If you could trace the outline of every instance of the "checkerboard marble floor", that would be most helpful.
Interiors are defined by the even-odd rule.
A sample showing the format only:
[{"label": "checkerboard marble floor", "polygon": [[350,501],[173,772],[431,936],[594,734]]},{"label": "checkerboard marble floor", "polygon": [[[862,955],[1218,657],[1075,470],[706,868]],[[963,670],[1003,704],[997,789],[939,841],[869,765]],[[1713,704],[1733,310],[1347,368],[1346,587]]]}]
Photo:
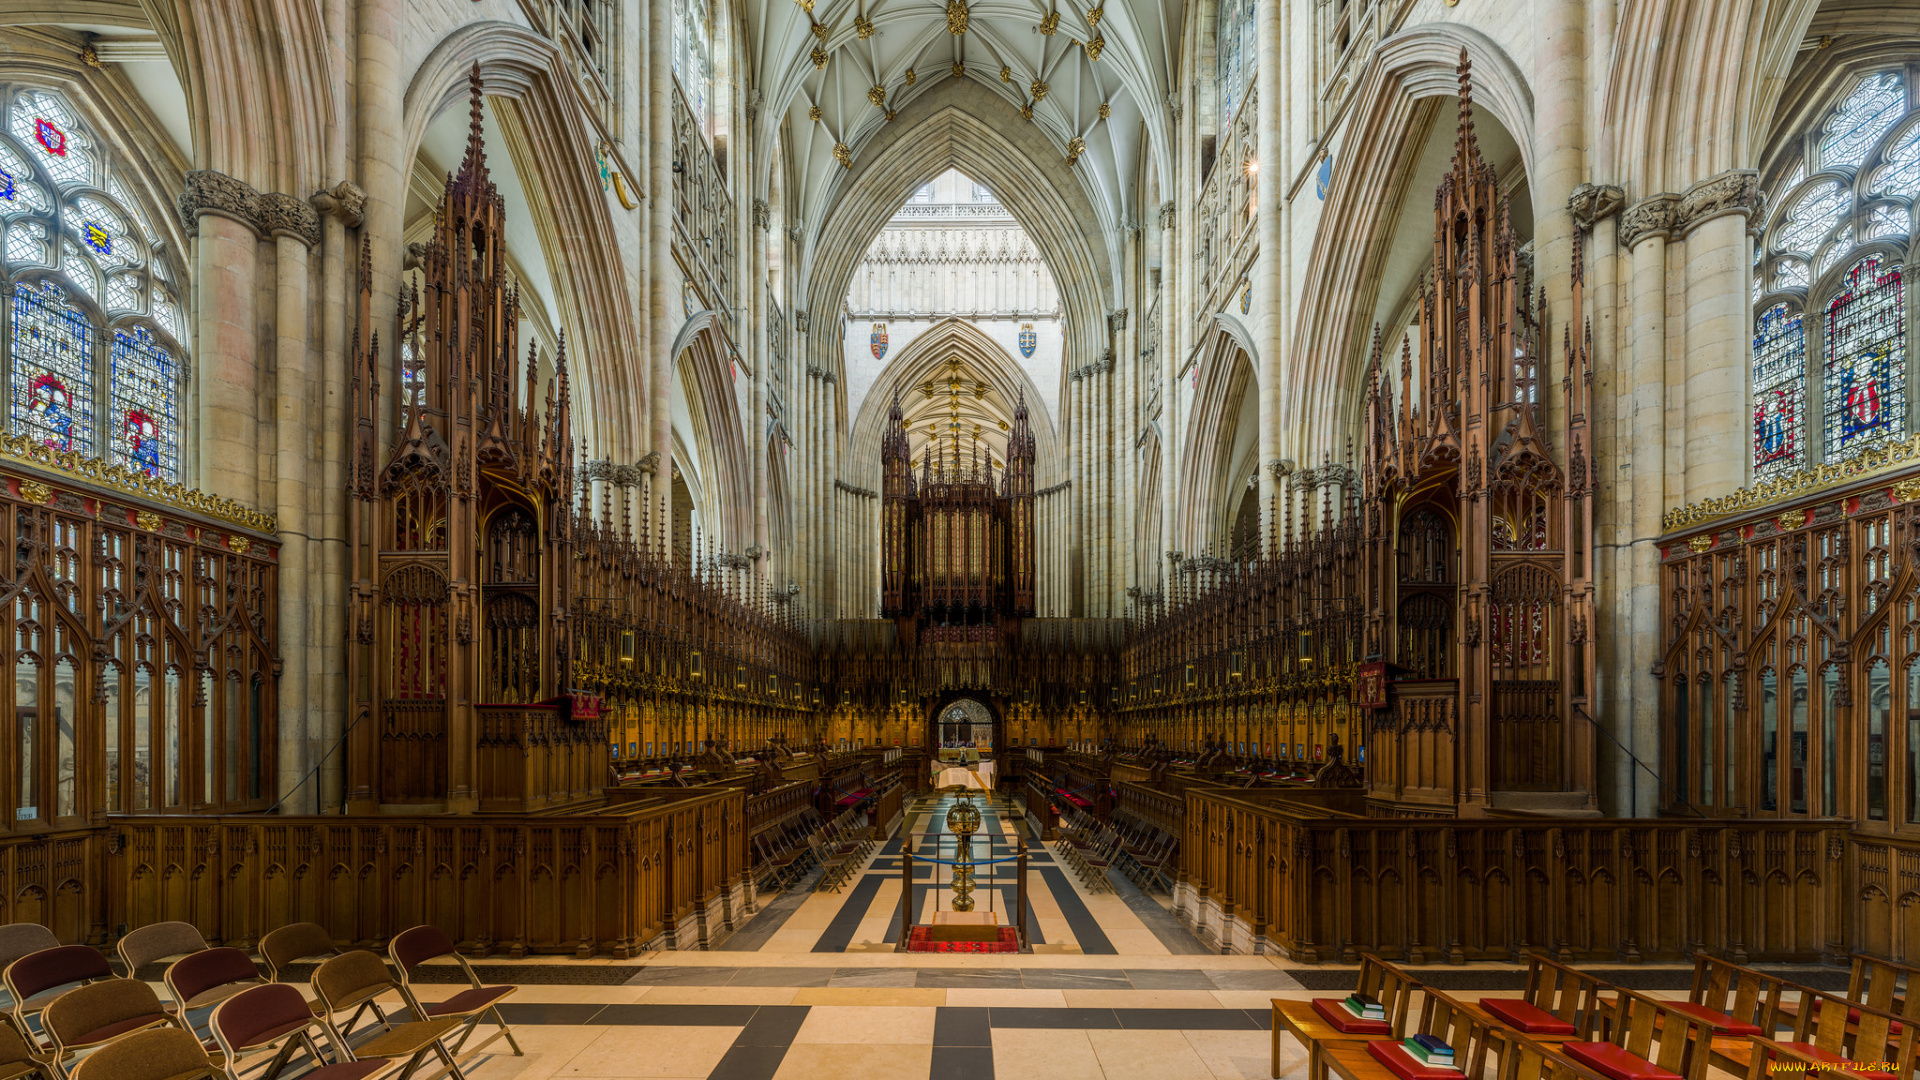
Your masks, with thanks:
[{"label": "checkerboard marble floor", "polygon": [[[1271,1001],[1351,989],[1353,967],[1301,967],[1275,956],[1211,954],[1169,914],[1163,902],[1118,881],[1114,893],[1087,891],[1049,846],[1029,841],[1028,890],[1035,947],[1031,954],[914,954],[895,952],[902,874],[899,835],[882,844],[839,892],[813,892],[809,886],[769,900],[741,931],[709,952],[655,952],[635,960],[484,962],[481,977],[521,986],[503,1009],[527,1053],[512,1057],[499,1042],[465,1063],[469,1080],[547,1080],[552,1077],[807,1080],[1251,1080],[1269,1077]],[[1444,969],[1454,989],[1518,990],[1524,971],[1508,964]],[[1013,851],[1020,825],[1005,802],[984,806],[980,859]],[[910,807],[902,831],[923,851],[927,833],[942,828],[946,802],[925,801]],[[1642,967],[1633,986],[1684,992],[1686,971]],[[982,871],[981,906],[1012,904],[1011,876],[1003,869],[997,879]],[[923,921],[946,900],[922,863],[916,900]],[[1306,1080],[1304,1051],[1290,1044],[1281,1058],[1285,1080]]]}]

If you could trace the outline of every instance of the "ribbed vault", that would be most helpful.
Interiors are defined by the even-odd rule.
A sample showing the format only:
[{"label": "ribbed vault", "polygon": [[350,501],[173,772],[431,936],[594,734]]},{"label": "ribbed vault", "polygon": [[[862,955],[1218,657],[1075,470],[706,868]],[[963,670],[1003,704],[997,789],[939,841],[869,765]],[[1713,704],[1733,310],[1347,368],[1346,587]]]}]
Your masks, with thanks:
[{"label": "ribbed vault", "polygon": [[[949,80],[918,98],[866,146],[821,220],[808,276],[808,309],[818,312],[839,311],[856,268],[874,238],[909,194],[951,167],[989,186],[1034,241],[1058,285],[1065,316],[1064,366],[1069,369],[1097,356],[1106,343],[1106,319],[1114,294],[1114,263],[1103,235],[1086,224],[1099,220],[1085,193],[1047,140],[1002,99],[967,91],[966,80]],[[839,368],[841,331],[838,319],[814,319],[809,344],[813,357]]]},{"label": "ribbed vault", "polygon": [[[1064,478],[1066,465],[1052,420],[1038,402],[1038,388],[1014,358],[972,324],[956,319],[943,321],[919,336],[883,371],[863,403],[850,431],[848,460],[844,464],[852,483],[878,491],[881,441],[895,393],[899,393],[904,407],[913,410],[931,403],[941,418],[946,416],[946,383],[949,360],[958,358],[963,369],[986,384],[987,392],[982,399],[967,388],[966,422],[983,421],[982,449],[991,449],[996,462],[1005,465],[1005,435],[993,421],[1011,418],[1018,397],[1025,395],[1036,452],[1036,487],[1047,488]],[[935,400],[926,403],[923,389],[930,382],[936,386]],[[962,447],[968,446],[968,434],[963,432]]]}]

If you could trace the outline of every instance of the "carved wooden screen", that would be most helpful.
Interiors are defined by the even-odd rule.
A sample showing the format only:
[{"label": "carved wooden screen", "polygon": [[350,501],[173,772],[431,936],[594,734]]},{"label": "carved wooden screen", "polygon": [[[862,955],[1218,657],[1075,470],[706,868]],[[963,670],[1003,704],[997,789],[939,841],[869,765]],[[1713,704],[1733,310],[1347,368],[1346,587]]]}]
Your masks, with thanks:
[{"label": "carved wooden screen", "polygon": [[1920,542],[1919,488],[1884,480],[1836,490],[1813,503],[1731,519],[1706,532],[1675,537],[1665,546],[1663,733],[1662,802],[1673,809],[1760,816],[1849,817],[1920,836],[1920,582],[1914,575],[1916,544]]},{"label": "carved wooden screen", "polygon": [[5,699],[17,720],[0,750],[0,789],[6,799],[0,827],[18,831],[81,826],[101,813],[263,809],[275,796],[275,576],[271,550],[250,537],[19,479],[0,492],[0,525],[13,540],[14,560],[0,586],[0,640],[4,640]]}]

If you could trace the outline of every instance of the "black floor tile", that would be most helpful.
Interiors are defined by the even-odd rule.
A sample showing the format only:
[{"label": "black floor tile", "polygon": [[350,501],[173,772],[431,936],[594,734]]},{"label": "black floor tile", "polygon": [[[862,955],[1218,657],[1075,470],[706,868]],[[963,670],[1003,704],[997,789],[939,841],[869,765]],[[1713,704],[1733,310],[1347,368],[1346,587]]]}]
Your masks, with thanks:
[{"label": "black floor tile", "polygon": [[991,1080],[995,1077],[993,1053],[991,1047],[935,1047],[928,1080]]},{"label": "black floor tile", "polygon": [[735,1041],[735,1046],[787,1046],[792,1043],[810,1010],[810,1006],[760,1006]]},{"label": "black floor tile", "polygon": [[506,1002],[499,1007],[508,1025],[523,1024],[585,1024],[590,1022],[592,1016],[605,1008],[605,1004],[575,1003],[520,1003]]},{"label": "black floor tile", "polygon": [[864,876],[844,894],[845,898],[828,927],[821,935],[812,949],[815,953],[844,952],[858,931],[858,927],[882,886],[888,879],[882,876],[869,874]]},{"label": "black floor tile", "polygon": [[1268,1009],[1253,1009],[1243,1010],[1253,1022],[1254,1026],[1262,1030],[1272,1030],[1272,1010]]},{"label": "black floor tile", "polygon": [[716,1067],[708,1076],[707,1080],[771,1080],[778,1071],[788,1050],[787,1045],[769,1046],[742,1046],[736,1045],[724,1056]]},{"label": "black floor tile", "polygon": [[1244,1010],[1224,1009],[1185,1009],[1118,1008],[1111,1010],[1125,1029],[1184,1030],[1251,1030],[1257,1026],[1245,1014]]},{"label": "black floor tile", "polygon": [[991,1047],[990,1009],[984,1008],[942,1006],[936,1009],[936,1023],[934,1035],[935,1059],[939,1060],[943,1047]]},{"label": "black floor tile", "polygon": [[992,1026],[996,1028],[1043,1028],[1115,1030],[1121,1027],[1113,1009],[1093,1008],[1010,1008],[992,1007],[990,1013]]},{"label": "black floor tile", "polygon": [[835,968],[827,985],[834,987],[910,988],[916,986],[916,970],[907,968]]},{"label": "black floor tile", "polygon": [[745,1026],[753,1019],[757,1006],[747,1005],[647,1004],[612,1004],[593,1016],[593,1023],[603,1025],[678,1026]]},{"label": "black floor tile", "polygon": [[[1251,970],[1225,970],[1207,972],[1216,989],[1227,990],[1253,990],[1276,991],[1302,989],[1302,984],[1294,977],[1294,973],[1275,970],[1265,971]],[[1355,984],[1355,977],[1350,974],[1340,986],[1350,991]]]},{"label": "black floor tile", "polygon": [[1116,950],[1067,878],[1064,871],[1056,867],[1042,867],[1039,872],[1054,896],[1075,941],[1085,955],[1117,955]]}]

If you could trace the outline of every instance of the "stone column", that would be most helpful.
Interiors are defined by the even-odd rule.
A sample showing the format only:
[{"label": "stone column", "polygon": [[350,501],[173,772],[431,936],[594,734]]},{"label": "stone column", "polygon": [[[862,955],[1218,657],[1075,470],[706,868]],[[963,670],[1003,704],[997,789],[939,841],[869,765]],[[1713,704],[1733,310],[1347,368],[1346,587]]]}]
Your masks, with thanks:
[{"label": "stone column", "polygon": [[[314,605],[311,598],[331,595],[312,589],[314,572],[319,569],[314,532],[318,521],[308,516],[316,443],[314,403],[319,392],[312,359],[309,307],[309,247],[320,239],[318,215],[306,203],[287,195],[267,195],[262,201],[276,246],[274,343],[275,383],[275,509],[281,543],[280,568],[284,583],[279,596],[279,642],[283,665],[280,682],[278,795],[283,798],[304,782],[315,758],[325,751],[318,736],[326,720],[308,673],[319,668],[317,607],[336,606],[345,598],[336,593],[334,605]],[[318,786],[306,783],[297,802],[287,808],[296,812],[318,811]]]},{"label": "stone column", "polygon": [[1254,185],[1257,206],[1255,228],[1258,252],[1250,273],[1255,308],[1253,333],[1258,354],[1259,490],[1260,513],[1265,516],[1273,504],[1273,475],[1264,465],[1286,455],[1281,428],[1282,358],[1285,348],[1284,296],[1282,276],[1286,253],[1283,225],[1285,144],[1283,138],[1285,73],[1279,62],[1287,46],[1283,36],[1284,4],[1269,2],[1256,5],[1256,52],[1262,69],[1250,92],[1254,94],[1256,149]]},{"label": "stone column", "polygon": [[747,447],[752,456],[755,506],[753,544],[758,553],[756,571],[763,579],[769,579],[772,565],[768,552],[770,541],[769,518],[768,397],[772,374],[770,370],[771,352],[769,337],[772,331],[767,318],[767,289],[763,282],[770,213],[764,200],[756,199],[753,204],[751,258],[745,260],[747,272],[740,275],[742,287],[751,293],[749,308],[751,316],[746,332],[750,339],[754,374],[751,414],[745,423]]},{"label": "stone column", "polygon": [[1632,711],[1616,729],[1631,754],[1647,767],[1629,762],[1623,779],[1632,816],[1650,816],[1659,806],[1656,775],[1661,766],[1659,717],[1662,686],[1651,673],[1661,654],[1659,555],[1656,543],[1667,492],[1667,231],[1675,218],[1676,198],[1659,194],[1628,209],[1620,224],[1620,245],[1630,253],[1632,269],[1632,395],[1630,405],[1633,455],[1620,463],[1631,468],[1616,470],[1631,488],[1633,510],[1627,538],[1632,590],[1627,608],[1632,651],[1625,697]]},{"label": "stone column", "polygon": [[1160,569],[1156,577],[1169,600],[1172,581],[1167,554],[1176,548],[1175,533],[1176,470],[1178,454],[1176,403],[1178,395],[1180,326],[1187,320],[1178,307],[1179,292],[1175,284],[1179,260],[1176,227],[1176,203],[1168,200],[1160,209],[1162,260],[1160,341],[1156,358],[1160,375],[1160,424],[1161,446],[1160,479],[1161,523],[1158,550],[1152,553],[1152,562]]},{"label": "stone column", "polygon": [[671,255],[673,200],[673,91],[671,66],[672,0],[646,0],[649,31],[646,41],[648,50],[649,234],[650,271],[648,285],[651,337],[649,341],[649,452],[657,454],[651,513],[655,532],[670,552],[673,540],[671,460],[671,398],[673,322],[669,315],[670,293],[678,287],[680,275]]},{"label": "stone column", "polygon": [[187,174],[188,187],[179,204],[193,243],[198,413],[197,475],[200,488],[251,507],[260,507],[257,417],[262,413],[256,310],[258,194],[247,184],[219,172],[195,171]]},{"label": "stone column", "polygon": [[[357,0],[356,61],[353,68],[353,115],[356,126],[358,181],[364,192],[364,236],[371,245],[371,309],[375,320],[390,320],[394,314],[402,253],[405,202],[411,162],[397,152],[403,141],[404,94],[410,75],[400,69],[404,6],[385,0]],[[380,447],[388,445],[397,415],[398,394],[383,395],[384,421],[377,426]]]},{"label": "stone column", "polygon": [[319,550],[319,594],[326,600],[320,607],[318,647],[313,651],[316,666],[308,681],[318,699],[321,770],[318,785],[318,812],[335,813],[341,810],[344,792],[344,748],[335,749],[343,737],[343,718],[346,711],[345,656],[347,582],[345,499],[345,467],[348,441],[347,414],[348,377],[347,334],[351,317],[347,303],[350,270],[357,258],[347,241],[347,230],[363,223],[365,193],[356,185],[343,181],[310,200],[321,213],[324,295],[320,319],[322,347],[320,381],[324,403],[319,445],[322,469],[318,501],[323,533]]},{"label": "stone column", "polygon": [[1688,503],[1731,493],[1746,481],[1748,429],[1743,420],[1746,410],[1751,259],[1746,214],[1758,204],[1757,175],[1741,169],[1698,183],[1684,195],[1681,208],[1688,231],[1685,244],[1685,485],[1678,501]]},{"label": "stone column", "polygon": [[[1558,318],[1568,310],[1571,298],[1571,271],[1574,222],[1568,203],[1574,189],[1586,180],[1586,142],[1584,128],[1586,57],[1586,0],[1543,0],[1532,7],[1538,22],[1536,34],[1536,84],[1539,89],[1534,126],[1535,175],[1529,177],[1536,214],[1536,280],[1547,292],[1549,334],[1547,339],[1549,387],[1559,387],[1562,331]],[[1547,393],[1550,432],[1562,431],[1565,407],[1561,394]]]}]

